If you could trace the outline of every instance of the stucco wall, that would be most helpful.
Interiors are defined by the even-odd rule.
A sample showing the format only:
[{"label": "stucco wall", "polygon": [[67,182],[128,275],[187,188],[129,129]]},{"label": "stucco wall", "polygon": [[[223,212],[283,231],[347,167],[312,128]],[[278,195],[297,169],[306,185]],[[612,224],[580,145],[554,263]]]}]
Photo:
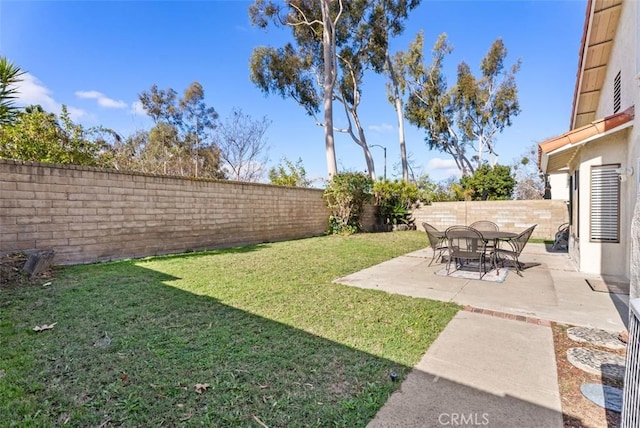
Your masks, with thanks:
[{"label": "stucco wall", "polygon": [[417,229],[422,230],[422,222],[427,222],[441,230],[454,225],[466,225],[479,220],[489,220],[497,223],[501,230],[519,232],[524,230],[534,224],[538,224],[531,238],[544,239],[553,239],[558,228],[562,224],[568,222],[568,213],[567,204],[560,200],[510,200],[508,201],[475,201],[453,202],[441,202],[426,206],[422,206],[413,212]]},{"label": "stucco wall", "polygon": [[621,75],[621,112],[634,105],[639,108],[637,104],[638,100],[636,74],[637,76],[636,63],[634,55],[638,55],[636,38],[637,24],[637,17],[636,10],[638,1],[622,1],[619,21],[607,67],[606,75],[600,96],[598,107],[596,111],[596,118],[602,118],[613,114],[613,87],[614,79],[619,71]]},{"label": "stucco wall", "polygon": [[621,183],[620,242],[614,243],[590,242],[591,182],[591,167],[605,165],[623,163],[627,156],[627,144],[628,130],[624,130],[597,140],[597,144],[586,144],[581,151],[577,160],[580,164],[579,191],[579,239],[580,245],[579,268],[581,272],[617,276],[628,276],[629,244],[630,226],[633,204],[624,199],[628,188],[633,185],[633,179],[627,179]]},{"label": "stucco wall", "polygon": [[552,173],[548,175],[549,184],[551,189],[551,198],[565,201],[569,200],[569,195],[568,176],[566,172],[559,172],[557,173]]},{"label": "stucco wall", "polygon": [[[589,165],[619,162],[623,168],[633,168],[633,175],[627,176],[621,187],[621,244],[601,244],[589,243],[588,235],[581,234],[581,252],[580,269],[586,272],[628,277],[631,269],[630,244],[631,223],[637,195],[639,190],[638,181],[640,176],[640,58],[638,40],[640,21],[640,4],[636,1],[623,1],[621,13],[611,53],[608,62],[607,71],[598,106],[596,117],[600,118],[613,114],[613,84],[616,73],[621,72],[621,112],[634,105],[636,114],[632,126],[625,131],[598,141],[599,150],[587,145],[579,157],[586,162],[581,173],[581,204],[589,194],[588,181]],[[588,228],[588,204],[581,213],[581,224]]]},{"label": "stucco wall", "polygon": [[101,169],[0,160],[0,251],[51,249],[56,251],[55,264],[67,264],[180,252],[189,249],[211,248],[292,239],[324,234],[327,227],[328,212],[320,190],[212,180],[199,180],[126,173]]}]

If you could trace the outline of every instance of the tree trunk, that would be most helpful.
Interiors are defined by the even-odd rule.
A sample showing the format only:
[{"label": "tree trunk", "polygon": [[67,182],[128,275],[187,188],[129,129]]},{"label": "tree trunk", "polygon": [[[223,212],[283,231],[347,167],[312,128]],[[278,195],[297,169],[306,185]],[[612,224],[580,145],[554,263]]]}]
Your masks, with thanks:
[{"label": "tree trunk", "polygon": [[397,114],[398,122],[398,129],[401,159],[403,179],[405,181],[409,181],[408,163],[407,160],[405,139],[404,124],[403,112],[402,107],[402,102],[399,96],[395,100],[395,106]]},{"label": "tree trunk", "polygon": [[409,178],[408,165],[407,161],[405,140],[404,123],[402,100],[399,91],[399,85],[394,71],[392,62],[388,50],[386,56],[386,61],[393,88],[394,106],[397,114],[398,124],[398,131],[400,150],[403,180],[408,182]]},{"label": "tree trunk", "polygon": [[329,0],[322,0],[321,5],[323,24],[323,48],[324,70],[323,95],[324,97],[324,127],[325,135],[326,155],[329,179],[337,173],[337,165],[335,152],[333,122],[333,90],[335,82],[335,72],[334,63],[335,57],[334,34],[333,22],[331,21]]},{"label": "tree trunk", "polygon": [[356,126],[358,130],[359,135],[360,145],[363,150],[370,178],[374,181],[376,180],[374,161],[368,146],[366,142],[366,137],[364,131],[361,126],[360,122],[357,116],[358,115],[354,115],[354,121],[356,122]]}]

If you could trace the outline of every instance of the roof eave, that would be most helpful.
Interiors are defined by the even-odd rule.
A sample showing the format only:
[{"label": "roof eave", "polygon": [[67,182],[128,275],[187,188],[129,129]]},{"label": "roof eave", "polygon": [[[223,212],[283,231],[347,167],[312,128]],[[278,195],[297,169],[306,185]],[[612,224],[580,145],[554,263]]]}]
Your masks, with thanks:
[{"label": "roof eave", "polygon": [[568,132],[557,137],[552,138],[538,144],[538,163],[541,172],[548,173],[549,158],[554,155],[575,147],[583,145],[591,141],[621,130],[629,126],[632,126],[635,115],[635,108],[632,106],[626,110],[604,118],[600,119],[582,127]]},{"label": "roof eave", "polygon": [[583,73],[582,67],[586,54],[586,49],[587,39],[593,14],[594,3],[593,0],[588,0],[585,14],[586,14],[584,23],[580,49],[578,62],[578,66],[576,74],[576,80],[573,99],[570,123],[569,129],[573,129],[576,120],[577,114],[578,101],[579,93],[582,81]]}]

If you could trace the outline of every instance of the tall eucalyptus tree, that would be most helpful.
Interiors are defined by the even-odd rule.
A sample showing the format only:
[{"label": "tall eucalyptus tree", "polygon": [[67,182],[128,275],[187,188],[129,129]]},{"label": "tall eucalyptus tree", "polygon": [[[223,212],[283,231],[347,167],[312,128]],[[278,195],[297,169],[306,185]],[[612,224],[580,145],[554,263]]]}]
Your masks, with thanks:
[{"label": "tall eucalyptus tree", "polygon": [[[520,112],[515,76],[520,66],[520,60],[505,71],[504,61],[508,52],[501,39],[496,39],[481,63],[481,77],[475,78],[466,62],[459,63],[457,74],[457,84],[449,89],[442,69],[445,57],[452,51],[445,34],[441,35],[434,45],[432,63],[428,66],[424,64],[422,55],[423,43],[422,34],[418,34],[406,53],[401,54],[397,57],[398,63],[402,65],[409,96],[405,110],[407,121],[427,131],[425,139],[430,149],[435,149],[450,155],[463,175],[469,175],[486,162],[493,166],[497,161],[497,153],[495,149],[496,134],[502,132]],[[484,157],[485,151],[489,157],[488,161]]]},{"label": "tall eucalyptus tree", "polygon": [[[321,0],[317,3],[310,0],[291,0],[282,4],[271,1],[257,0],[249,8],[250,17],[253,24],[266,29],[270,23],[277,26],[289,26],[292,30],[296,45],[288,44],[283,48],[259,47],[254,50],[251,59],[251,80],[266,93],[274,92],[284,97],[292,97],[311,115],[316,119],[316,123],[324,127],[326,156],[329,178],[337,173],[333,123],[333,90],[337,80],[336,63],[336,27],[341,18],[343,10],[343,0]],[[320,122],[315,115],[319,112],[321,102],[324,110],[324,121]],[[321,82],[316,82],[317,72],[321,68]]]},{"label": "tall eucalyptus tree", "polygon": [[[387,62],[389,38],[401,33],[403,21],[411,10],[418,4],[419,0],[355,0],[344,3],[340,0],[315,2],[299,0],[286,2],[284,6],[259,0],[250,8],[253,23],[265,28],[270,21],[277,25],[290,25],[296,45],[288,44],[281,48],[259,47],[254,50],[251,62],[251,79],[266,93],[273,93],[296,100],[311,115],[316,118],[316,123],[325,127],[325,134],[330,133],[333,142],[333,130],[348,134],[354,142],[362,148],[370,177],[375,179],[375,169],[359,110],[362,100],[362,88],[364,76],[367,71],[384,72]],[[340,127],[334,126],[333,116],[328,117],[327,112],[334,100],[341,103],[345,114],[346,126]],[[332,143],[327,145],[328,165],[335,163],[335,151]],[[321,99],[324,103],[325,120],[321,123],[316,116],[320,109]],[[331,17],[340,17],[331,21],[331,25],[324,25],[327,10]],[[325,36],[327,27],[331,30],[329,40]],[[329,74],[331,78],[331,85],[326,85]]]},{"label": "tall eucalyptus tree", "polygon": [[141,158],[146,160],[143,164],[150,172],[188,176],[220,178],[224,176],[219,164],[219,150],[212,141],[218,115],[213,107],[208,107],[204,100],[204,90],[200,82],[192,82],[185,90],[183,96],[179,99],[177,92],[171,88],[160,89],[154,84],[150,89],[139,94],[139,99],[145,111],[154,122],[154,126],[149,132],[146,139],[135,138],[131,143],[145,143],[140,149]]}]

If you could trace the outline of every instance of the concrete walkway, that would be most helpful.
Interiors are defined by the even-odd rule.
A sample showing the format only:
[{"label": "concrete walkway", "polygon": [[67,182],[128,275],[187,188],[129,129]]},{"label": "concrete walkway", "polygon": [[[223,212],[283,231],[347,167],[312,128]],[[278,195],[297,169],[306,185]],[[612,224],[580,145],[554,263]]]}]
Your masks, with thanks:
[{"label": "concrete walkway", "polygon": [[577,272],[566,253],[551,253],[544,244],[528,244],[520,260],[527,265],[522,277],[510,271],[503,283],[444,277],[435,274],[443,265],[428,266],[431,256],[431,249],[417,251],[336,280],[347,285],[436,300],[455,302],[476,309],[459,312],[447,326],[406,379],[370,423],[368,427],[434,427],[457,426],[517,427],[563,427],[555,357],[550,321],[595,327],[617,332],[625,328],[628,309],[628,296],[592,291],[586,281],[589,277]]},{"label": "concrete walkway", "polygon": [[552,428],[563,427],[551,328],[520,321],[510,320],[469,312],[461,310],[432,345],[419,363],[410,373],[398,392],[394,393],[372,421],[368,427],[415,427],[468,426]]}]

